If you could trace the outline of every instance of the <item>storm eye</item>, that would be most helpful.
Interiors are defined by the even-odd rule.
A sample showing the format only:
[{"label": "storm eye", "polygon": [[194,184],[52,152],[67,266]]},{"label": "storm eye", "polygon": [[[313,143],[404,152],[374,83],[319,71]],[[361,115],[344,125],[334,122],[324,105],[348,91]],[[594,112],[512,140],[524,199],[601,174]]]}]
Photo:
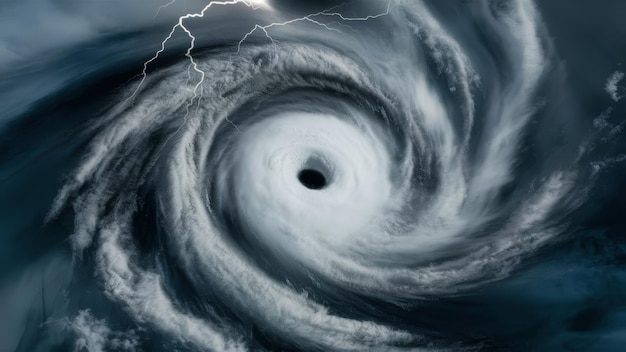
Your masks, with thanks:
[{"label": "storm eye", "polygon": [[325,176],[319,171],[314,169],[302,169],[298,174],[298,178],[302,185],[309,189],[318,190],[324,188],[327,184],[327,180]]}]

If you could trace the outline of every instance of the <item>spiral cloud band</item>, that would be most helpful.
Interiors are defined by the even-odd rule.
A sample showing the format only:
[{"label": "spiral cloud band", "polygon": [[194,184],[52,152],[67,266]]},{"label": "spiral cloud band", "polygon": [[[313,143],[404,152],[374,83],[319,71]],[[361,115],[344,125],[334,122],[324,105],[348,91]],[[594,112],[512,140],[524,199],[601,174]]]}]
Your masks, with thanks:
[{"label": "spiral cloud band", "polygon": [[[87,133],[92,135],[78,163],[57,194],[47,218],[50,223],[70,212],[75,226],[70,239],[75,262],[93,271],[105,296],[142,328],[163,335],[170,345],[191,350],[240,351],[278,348],[322,351],[463,350],[480,348],[480,343],[455,340],[405,322],[401,312],[441,298],[457,297],[506,278],[546,245],[557,242],[569,224],[567,216],[584,203],[595,174],[581,166],[590,147],[559,159],[558,163],[535,161],[524,176],[518,170],[526,141],[544,133],[535,127],[554,65],[553,49],[535,5],[529,1],[475,1],[454,5],[434,5],[424,1],[393,0],[337,6],[300,17],[272,2],[233,1],[213,2],[202,11],[182,16],[137,79],[125,85],[108,108],[93,121]],[[137,333],[115,333],[84,310],[68,325],[87,350],[132,350],[138,347]],[[231,8],[253,24],[224,45],[200,45],[227,24],[210,15]],[[442,9],[457,11],[464,11],[453,27]],[[183,48],[181,58],[163,59],[169,48]],[[378,307],[394,307],[400,314],[381,314]],[[619,80],[612,80],[611,93],[617,97]]]}]

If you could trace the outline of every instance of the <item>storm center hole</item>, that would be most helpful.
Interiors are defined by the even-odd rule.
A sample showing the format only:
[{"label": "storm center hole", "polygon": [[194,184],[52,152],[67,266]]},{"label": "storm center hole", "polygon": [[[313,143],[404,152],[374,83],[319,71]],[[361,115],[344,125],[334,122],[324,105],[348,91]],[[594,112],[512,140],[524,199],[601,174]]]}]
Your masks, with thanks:
[{"label": "storm center hole", "polygon": [[314,169],[303,169],[298,173],[298,178],[302,185],[307,188],[316,190],[324,188],[327,184],[327,180],[325,176],[319,171]]}]

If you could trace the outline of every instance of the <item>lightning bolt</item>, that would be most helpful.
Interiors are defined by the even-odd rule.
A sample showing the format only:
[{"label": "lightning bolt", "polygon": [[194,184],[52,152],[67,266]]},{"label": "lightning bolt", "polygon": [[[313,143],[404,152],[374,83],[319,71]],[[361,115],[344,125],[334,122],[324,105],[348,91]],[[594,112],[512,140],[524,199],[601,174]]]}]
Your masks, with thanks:
[{"label": "lightning bolt", "polygon": [[161,11],[162,10],[174,4],[177,0],[171,0],[171,1],[159,7],[156,12],[153,18],[153,24],[155,23],[157,18]]},{"label": "lightning bolt", "polygon": [[[191,52],[195,49],[196,38],[192,32],[186,27],[185,20],[204,17],[207,11],[214,6],[227,6],[231,5],[242,4],[253,10],[257,10],[261,8],[271,8],[265,2],[265,0],[230,0],[226,1],[211,1],[198,12],[185,14],[179,17],[177,22],[171,29],[169,33],[161,43],[160,49],[156,51],[154,55],[143,64],[143,68],[140,75],[141,79],[136,88],[126,102],[130,101],[137,95],[148,76],[148,66],[157,60],[166,49],[166,46],[178,29],[181,30],[190,38],[190,44],[185,53],[190,63],[188,68],[189,82],[191,79],[191,70],[195,71],[200,77],[193,90],[193,96],[188,103],[186,108],[185,121],[194,102],[197,101],[199,107],[202,94],[202,84],[206,76],[205,72],[200,69]],[[237,46],[237,54],[241,49],[241,45],[251,36],[257,31],[261,31],[270,41],[275,46],[278,41],[273,38],[268,31],[272,28],[289,25],[298,22],[309,22],[330,31],[341,32],[341,31],[329,25],[336,24],[340,26],[351,28],[350,26],[340,23],[340,21],[366,21],[388,15],[391,10],[393,0],[389,0],[385,11],[374,15],[370,15],[363,17],[348,17],[339,12],[331,12],[344,5],[335,6],[326,10],[314,13],[301,17],[292,19],[282,22],[275,22],[264,25],[255,24],[253,28],[242,37]],[[159,7],[154,17],[155,21],[161,10],[174,4],[178,0],[171,0],[171,1]],[[320,21],[323,18],[335,18],[335,21],[326,23]],[[232,121],[228,120],[235,128],[239,131],[237,127]]]},{"label": "lightning bolt", "polygon": [[276,22],[263,26],[256,24],[252,30],[245,34],[243,38],[239,42],[237,51],[239,54],[242,43],[251,35],[256,31],[259,30],[263,31],[266,37],[274,44],[276,42],[269,34],[267,30],[272,27],[283,26],[298,22],[307,21],[332,31],[340,32],[340,31],[329,26],[332,23],[342,24],[337,21],[329,23],[322,23],[314,18],[323,16],[330,17],[337,17],[344,21],[365,21],[381,17],[389,14],[391,9],[392,2],[390,0],[387,5],[386,11],[375,15],[370,15],[363,17],[347,17],[338,12],[329,12],[344,5],[335,6],[329,9],[298,18],[293,19],[283,22]]},{"label": "lightning bolt", "polygon": [[387,5],[386,11],[375,15],[370,15],[363,17],[347,17],[338,12],[329,12],[344,5],[335,6],[329,9],[298,18],[296,18],[283,22],[275,22],[263,26],[256,24],[252,30],[245,34],[238,44],[238,48],[237,53],[239,53],[243,42],[251,35],[258,30],[262,31],[269,40],[275,45],[276,41],[269,34],[267,30],[273,27],[284,26],[297,22],[308,21],[331,31],[342,32],[339,30],[328,26],[332,23],[342,25],[340,22],[336,21],[328,23],[323,23],[314,18],[323,16],[330,17],[337,17],[344,21],[366,21],[388,15],[391,9],[391,1],[389,1]]}]

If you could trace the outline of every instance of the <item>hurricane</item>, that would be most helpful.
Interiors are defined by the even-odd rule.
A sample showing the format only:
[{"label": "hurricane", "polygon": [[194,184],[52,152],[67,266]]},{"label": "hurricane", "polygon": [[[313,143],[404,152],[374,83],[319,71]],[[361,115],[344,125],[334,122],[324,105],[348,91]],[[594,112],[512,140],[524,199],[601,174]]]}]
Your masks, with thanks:
[{"label": "hurricane", "polygon": [[0,351],[618,351],[626,342],[626,317],[624,151],[624,27],[618,16],[624,4],[575,2],[405,0],[336,2],[256,1],[69,1],[35,0],[0,5],[0,96],[3,114],[0,120],[0,302]]}]

